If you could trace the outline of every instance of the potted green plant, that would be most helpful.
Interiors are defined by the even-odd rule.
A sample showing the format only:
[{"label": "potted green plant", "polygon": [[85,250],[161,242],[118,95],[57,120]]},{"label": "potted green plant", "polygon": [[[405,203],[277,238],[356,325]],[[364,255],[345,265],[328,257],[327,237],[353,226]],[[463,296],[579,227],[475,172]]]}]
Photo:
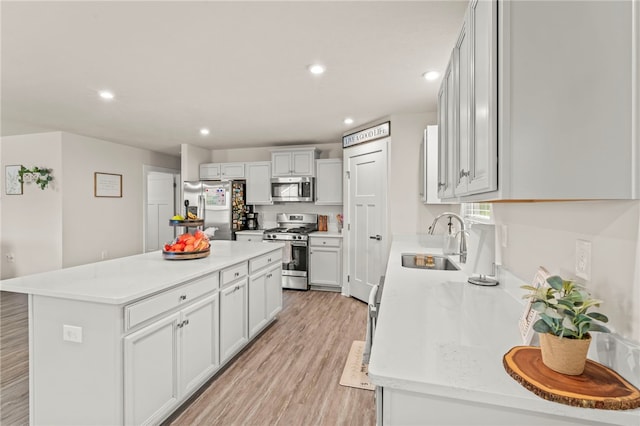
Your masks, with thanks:
[{"label": "potted green plant", "polygon": [[19,176],[19,182],[23,183],[26,181],[31,182],[35,182],[43,191],[53,179],[51,175],[51,169],[35,167],[31,169],[22,166],[18,172]]},{"label": "potted green plant", "polygon": [[538,313],[539,318],[533,325],[533,329],[539,333],[542,358],[543,363],[553,370],[563,374],[574,375],[580,375],[584,370],[587,354],[591,339],[590,332],[609,332],[608,328],[601,324],[608,322],[608,317],[598,312],[588,312],[594,307],[599,307],[602,301],[592,298],[588,291],[582,286],[572,281],[563,279],[556,275],[546,279],[548,286],[535,287],[531,286],[521,286],[531,292],[523,297],[530,298],[532,303],[531,308]]}]

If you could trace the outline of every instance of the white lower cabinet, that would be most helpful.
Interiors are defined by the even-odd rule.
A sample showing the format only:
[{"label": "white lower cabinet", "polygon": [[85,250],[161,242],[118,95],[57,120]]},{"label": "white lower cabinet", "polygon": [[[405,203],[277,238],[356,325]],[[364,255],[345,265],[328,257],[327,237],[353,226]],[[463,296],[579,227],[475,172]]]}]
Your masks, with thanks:
[{"label": "white lower cabinet", "polygon": [[181,349],[180,368],[181,395],[189,394],[194,391],[214,372],[219,368],[219,298],[218,293],[211,295],[183,310],[181,319],[179,336],[182,340],[179,346]]},{"label": "white lower cabinet", "polygon": [[159,320],[124,338],[125,424],[152,424],[163,418],[173,410],[180,399],[194,391],[201,385],[219,368],[218,335],[218,293],[207,296],[180,311]]},{"label": "white lower cabinet", "polygon": [[249,281],[249,336],[254,336],[267,324],[266,299],[266,288],[267,272],[251,277]]},{"label": "white lower cabinet", "polygon": [[384,387],[376,387],[377,424],[382,426],[387,425],[472,425],[499,426],[525,425],[592,426],[601,425],[602,422],[566,417],[559,414],[502,406],[474,401],[452,398],[430,394],[425,394]]},{"label": "white lower cabinet", "polygon": [[337,290],[341,288],[342,284],[342,259],[341,238],[325,237],[318,237],[311,235],[309,251],[310,255],[309,278],[310,286],[325,287],[328,289]]},{"label": "white lower cabinet", "polygon": [[251,276],[249,282],[249,337],[252,337],[259,333],[282,308],[282,293],[281,268],[278,263]]},{"label": "white lower cabinet", "polygon": [[243,231],[236,233],[236,240],[238,241],[249,242],[262,242],[263,240],[263,232],[259,230],[259,233],[251,233],[246,231]]},{"label": "white lower cabinet", "polygon": [[[274,318],[283,309],[282,288],[282,270],[279,264],[270,269],[267,274],[265,286],[266,290],[266,308],[267,318],[270,320]],[[277,261],[282,261],[279,257]]]},{"label": "white lower cabinet", "polygon": [[247,311],[248,299],[248,280],[246,276],[233,282],[220,291],[220,349],[221,359],[223,363],[235,355],[248,341]]},{"label": "white lower cabinet", "polygon": [[124,374],[125,424],[129,425],[152,424],[165,417],[174,407],[178,400],[178,326],[180,322],[180,313],[175,313],[160,320],[124,338]]}]

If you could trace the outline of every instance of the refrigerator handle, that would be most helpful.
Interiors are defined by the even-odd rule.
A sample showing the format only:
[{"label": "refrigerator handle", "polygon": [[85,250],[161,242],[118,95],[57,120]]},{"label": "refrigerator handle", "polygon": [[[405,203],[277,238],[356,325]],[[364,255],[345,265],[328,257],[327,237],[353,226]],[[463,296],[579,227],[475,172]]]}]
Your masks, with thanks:
[{"label": "refrigerator handle", "polygon": [[205,216],[204,205],[204,195],[199,195],[198,198],[198,217],[204,220],[205,219],[204,214]]},{"label": "refrigerator handle", "polygon": [[302,183],[300,183],[296,186],[298,186],[298,197],[302,197],[303,195],[303,186],[304,184]]}]

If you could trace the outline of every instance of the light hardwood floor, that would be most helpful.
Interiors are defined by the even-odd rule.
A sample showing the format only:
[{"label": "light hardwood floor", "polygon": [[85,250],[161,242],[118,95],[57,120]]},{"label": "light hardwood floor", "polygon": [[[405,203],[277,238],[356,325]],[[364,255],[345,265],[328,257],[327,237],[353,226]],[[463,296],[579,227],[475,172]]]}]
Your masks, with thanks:
[{"label": "light hardwood floor", "polygon": [[374,391],[340,386],[339,381],[353,340],[365,340],[367,309],[366,304],[336,293],[284,290],[284,308],[277,320],[224,371],[216,376],[201,392],[173,415],[164,425],[368,425],[375,425]]},{"label": "light hardwood floor", "polygon": [[[365,339],[367,312],[366,304],[336,293],[309,291],[305,292],[286,290],[284,294],[284,307],[277,320],[259,338],[237,357],[228,368],[220,373],[201,391],[170,418],[164,425],[342,425],[375,425],[374,392],[360,389],[340,386],[339,382],[352,341]],[[0,425],[28,425],[28,344],[27,299],[25,295],[0,292],[0,403]]]},{"label": "light hardwood floor", "polygon": [[28,374],[28,299],[26,295],[6,292],[0,292],[0,425],[12,426],[17,425],[27,425],[29,420],[28,391],[29,393]]}]

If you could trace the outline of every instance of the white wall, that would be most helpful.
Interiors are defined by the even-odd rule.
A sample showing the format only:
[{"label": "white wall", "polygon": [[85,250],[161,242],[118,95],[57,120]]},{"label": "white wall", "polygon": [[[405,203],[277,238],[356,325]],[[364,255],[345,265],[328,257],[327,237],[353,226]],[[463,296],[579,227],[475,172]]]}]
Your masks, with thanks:
[{"label": "white wall", "polygon": [[611,326],[623,336],[640,343],[640,201],[581,201],[575,202],[495,203],[494,210],[497,226],[507,225],[507,247],[502,249],[502,264],[519,278],[528,281],[532,279],[538,266],[543,266],[552,273],[568,278],[575,278],[575,243],[578,238],[592,242],[591,280],[586,283],[588,290],[604,302],[600,310],[609,316]]},{"label": "white wall", "polygon": [[419,232],[423,233],[427,231],[435,216],[446,211],[459,212],[459,206],[446,204],[436,205],[424,205],[420,197],[421,189],[422,173],[421,148],[425,129],[428,125],[437,124],[437,113],[421,113],[419,114],[396,114],[391,116],[390,172],[389,183],[389,204],[388,209],[391,234],[403,234]]},{"label": "white wall", "polygon": [[[179,169],[180,158],[70,133],[62,133],[62,157],[64,177],[63,218],[63,267],[73,266],[102,260],[102,252],[106,254],[105,258],[116,258],[141,253],[143,249],[144,182],[143,165]],[[94,196],[94,172],[122,174],[122,198],[103,198]]]},{"label": "white wall", "polygon": [[[2,138],[2,167],[9,164],[21,164],[27,167],[38,166],[52,169],[53,180],[47,189],[41,190],[33,184],[25,184],[23,195],[6,196],[2,190],[2,249],[2,278],[9,278],[102,260],[103,251],[108,259],[142,253],[143,213],[143,164],[178,169],[180,158],[64,132],[52,132],[6,137]],[[122,198],[94,198],[94,172],[114,173],[123,175]],[[15,263],[7,262],[7,253],[14,253]]]},{"label": "white wall", "polygon": [[209,150],[186,144],[181,144],[181,176],[182,182],[189,181],[199,180],[199,164],[204,163],[211,162],[210,157],[211,154]]},{"label": "white wall", "polygon": [[[63,252],[62,247],[62,190],[63,180],[61,150],[61,133],[57,132],[3,137],[1,148],[1,202],[2,216],[0,224],[1,234],[0,262],[2,263],[1,279],[58,269],[62,267]],[[35,166],[52,169],[53,180],[46,189],[42,190],[34,183],[24,183],[22,195],[5,195],[5,165],[22,165],[28,168]],[[13,254],[15,262],[8,262],[7,254]]]}]

